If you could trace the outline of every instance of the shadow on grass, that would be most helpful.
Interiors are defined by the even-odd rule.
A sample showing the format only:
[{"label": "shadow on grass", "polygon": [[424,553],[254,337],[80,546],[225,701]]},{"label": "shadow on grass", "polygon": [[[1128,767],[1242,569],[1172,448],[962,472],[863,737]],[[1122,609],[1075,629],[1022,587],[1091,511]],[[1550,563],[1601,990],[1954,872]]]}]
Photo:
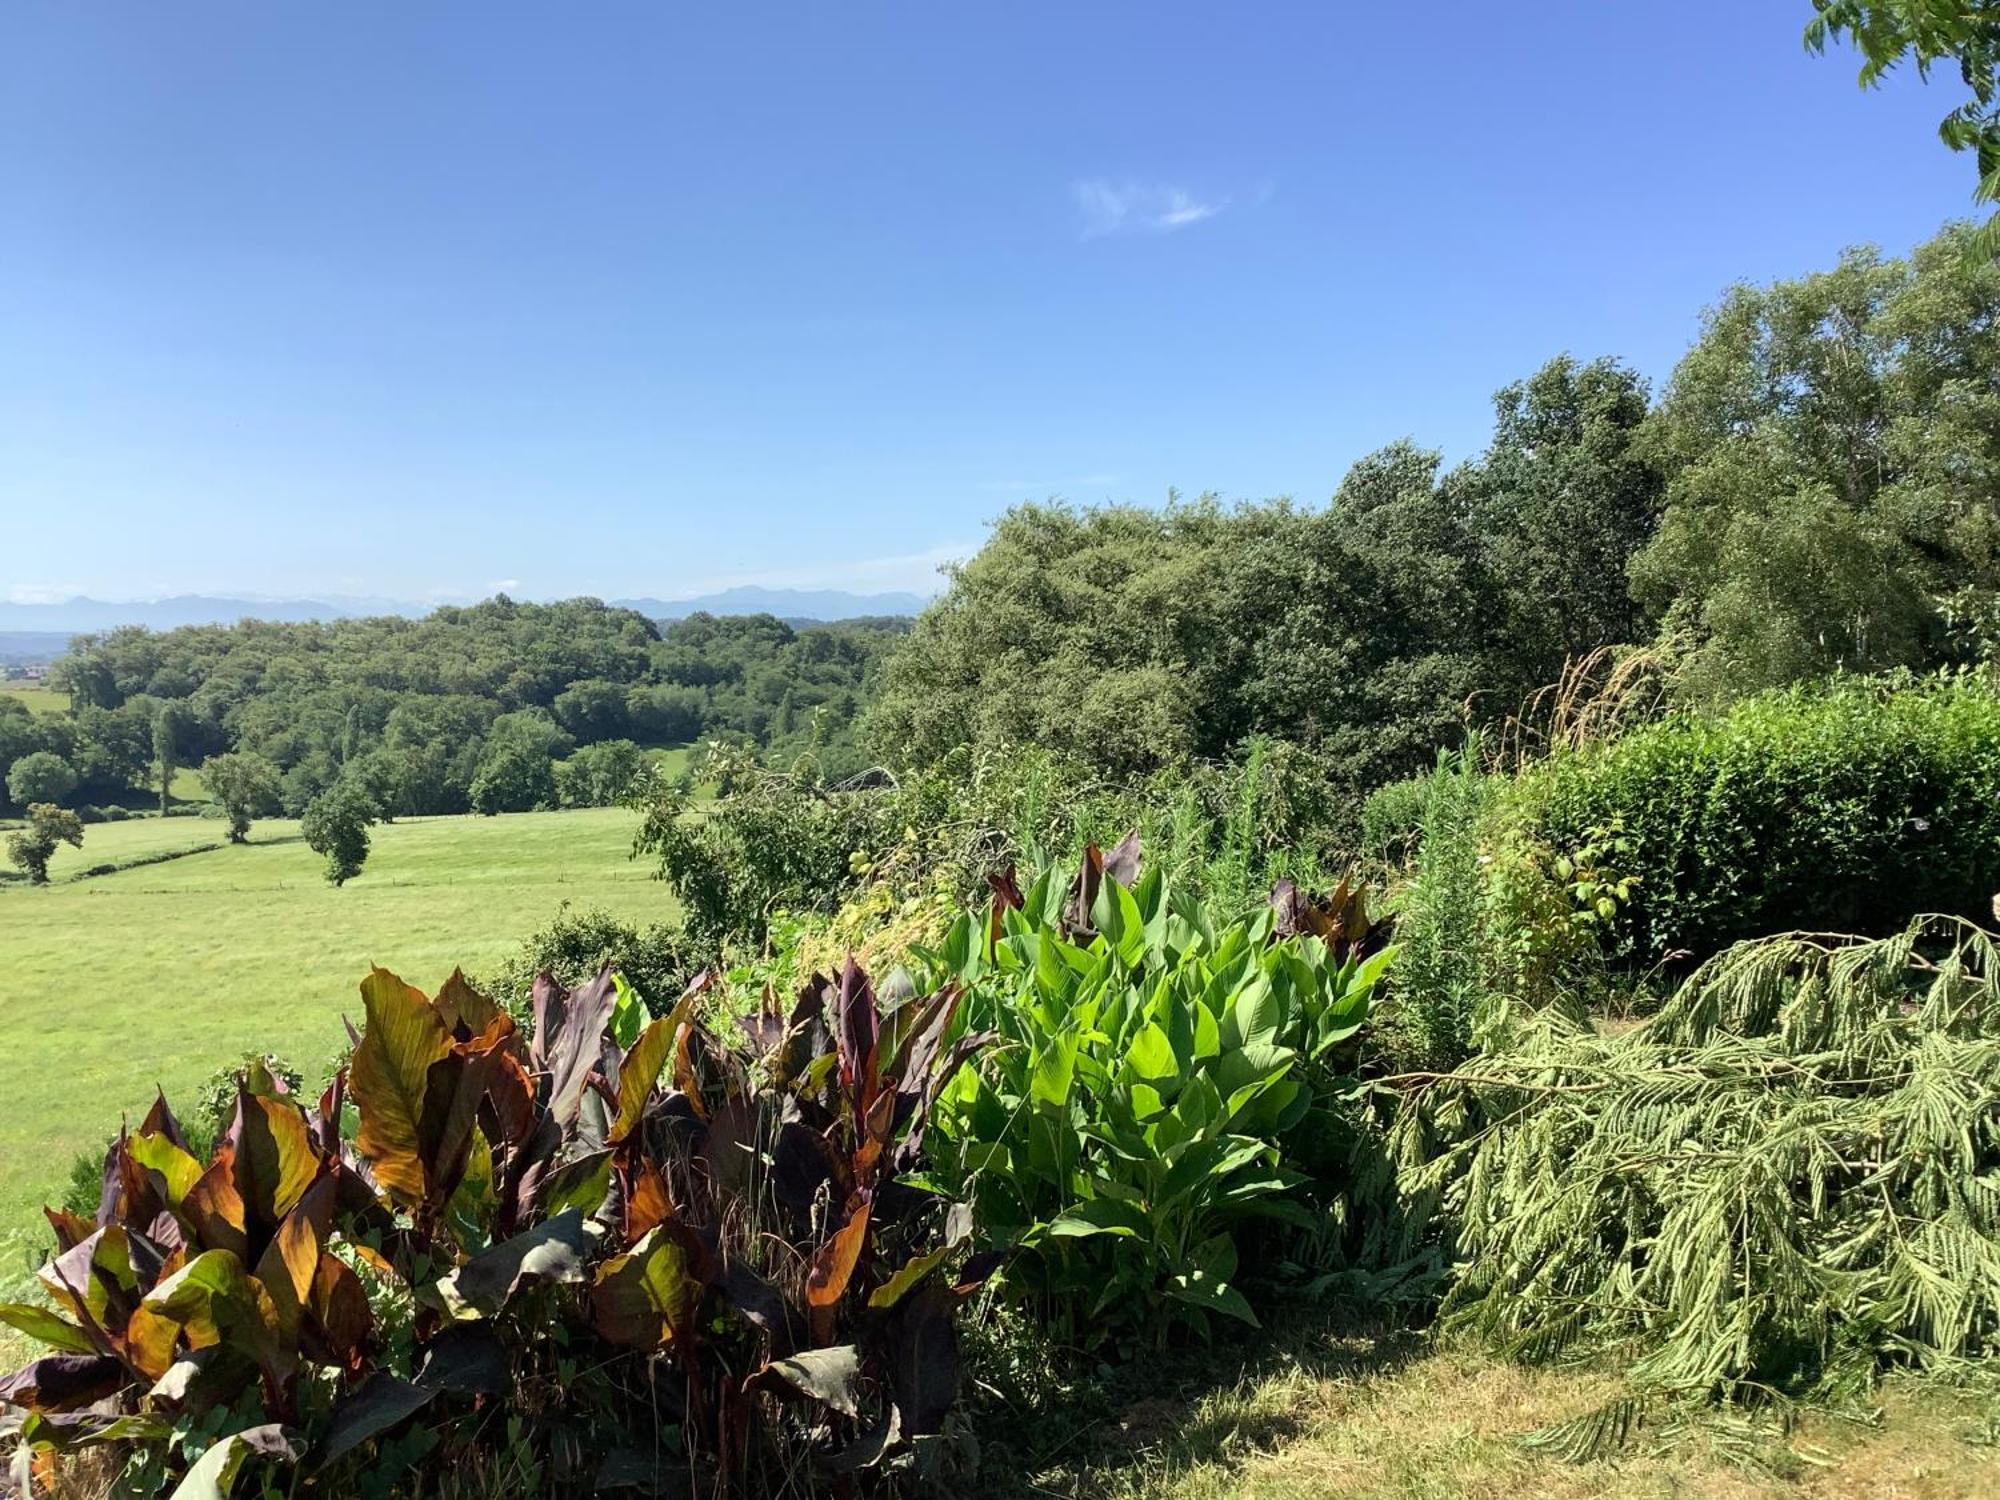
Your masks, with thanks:
[{"label": "shadow on grass", "polygon": [[980,1351],[973,1368],[982,1376],[999,1373],[970,1394],[970,1418],[981,1447],[977,1480],[961,1492],[985,1500],[1013,1500],[1017,1497],[1092,1497],[1117,1493],[1205,1464],[1233,1464],[1302,1436],[1304,1414],[1298,1403],[1272,1397],[1286,1385],[1361,1379],[1395,1373],[1428,1350],[1426,1336],[1406,1326],[1372,1324],[1315,1310],[1299,1312],[1282,1331],[1252,1331],[1203,1347],[1140,1355],[1118,1366],[1083,1370],[1071,1377],[1020,1369],[1018,1361],[1036,1358],[1033,1347],[1010,1348],[1006,1339]]}]

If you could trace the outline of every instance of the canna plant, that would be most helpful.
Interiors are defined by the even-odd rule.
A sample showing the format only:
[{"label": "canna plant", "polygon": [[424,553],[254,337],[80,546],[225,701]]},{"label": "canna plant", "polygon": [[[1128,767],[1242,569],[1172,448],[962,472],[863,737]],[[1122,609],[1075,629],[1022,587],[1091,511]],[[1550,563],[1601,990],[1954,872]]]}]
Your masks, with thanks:
[{"label": "canna plant", "polygon": [[206,1166],[195,1159],[165,1099],[109,1149],[95,1224],[51,1212],[59,1252],[41,1274],[49,1304],[0,1304],[0,1319],[52,1350],[0,1384],[0,1434],[12,1427],[20,1469],[44,1478],[79,1446],[125,1444],[131,1493],[204,1495],[246,1463],[293,1464],[292,1494],[384,1493],[412,1466],[494,1462],[497,1429],[517,1470],[551,1486],[696,1481],[712,1494],[738,1493],[761,1475],[851,1477],[936,1460],[959,1379],[954,1313],[996,1264],[970,1252],[970,1213],[912,1184],[935,1095],[981,1040],[963,1031],[955,985],[886,1010],[853,964],[836,980],[816,976],[790,1008],[707,1024],[699,980],[666,1015],[647,1023],[635,994],[608,971],[572,992],[544,975],[534,989],[532,1034],[455,973],[433,998],[378,968],[365,981],[352,1061],[310,1110],[260,1063],[242,1075],[234,1118]]},{"label": "canna plant", "polygon": [[1007,1289],[1036,1303],[1064,1337],[1165,1339],[1179,1325],[1204,1333],[1215,1316],[1256,1323],[1238,1282],[1242,1231],[1253,1218],[1315,1224],[1308,1202],[1324,1184],[1297,1164],[1324,1154],[1299,1149],[1334,1127],[1329,1118],[1350,1082],[1351,1042],[1367,1019],[1370,995],[1395,949],[1367,950],[1370,934],[1361,890],[1348,884],[1319,902],[1282,883],[1268,907],[1228,920],[1139,867],[1136,837],[1106,855],[1091,846],[1070,883],[1047,870],[1023,893],[1010,874],[993,878],[993,904],[982,920],[963,914],[938,951],[921,956],[933,982],[949,976],[966,988],[965,1023],[997,1038],[943,1088],[932,1122],[935,1183],[970,1202],[981,1228],[1016,1247]]}]

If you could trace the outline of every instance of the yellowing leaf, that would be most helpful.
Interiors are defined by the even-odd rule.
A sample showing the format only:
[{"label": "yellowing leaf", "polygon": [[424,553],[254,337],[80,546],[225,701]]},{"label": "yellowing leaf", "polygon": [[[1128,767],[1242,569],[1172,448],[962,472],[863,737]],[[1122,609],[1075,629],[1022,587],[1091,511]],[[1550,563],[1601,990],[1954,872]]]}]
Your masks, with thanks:
[{"label": "yellowing leaf", "polygon": [[360,986],[368,1022],[350,1067],[349,1086],[360,1116],[355,1149],[372,1164],[378,1183],[405,1206],[420,1204],[426,1192],[419,1131],[430,1067],[451,1052],[451,1041],[441,1018],[424,995],[384,969],[376,968]]},{"label": "yellowing leaf", "polygon": [[155,1186],[170,1209],[178,1210],[187,1194],[202,1175],[202,1166],[195,1158],[161,1133],[143,1133],[128,1140],[127,1149],[133,1161],[153,1178]]},{"label": "yellowing leaf", "polygon": [[608,1135],[609,1142],[615,1145],[627,1138],[640,1122],[648,1098],[671,1051],[677,1034],[700,992],[690,989],[667,1015],[648,1024],[638,1037],[619,1069],[618,1084],[618,1110]]},{"label": "yellowing leaf", "polygon": [[628,1254],[613,1258],[600,1270],[592,1294],[593,1318],[600,1333],[611,1342],[648,1350],[670,1342],[686,1325],[704,1290],[695,1274],[689,1247],[670,1224],[651,1229]]},{"label": "yellowing leaf", "polygon": [[485,1031],[502,1014],[492,1000],[472,987],[465,979],[461,970],[455,969],[431,1003],[446,1031],[453,1033],[462,1025],[469,1036],[476,1036]]}]

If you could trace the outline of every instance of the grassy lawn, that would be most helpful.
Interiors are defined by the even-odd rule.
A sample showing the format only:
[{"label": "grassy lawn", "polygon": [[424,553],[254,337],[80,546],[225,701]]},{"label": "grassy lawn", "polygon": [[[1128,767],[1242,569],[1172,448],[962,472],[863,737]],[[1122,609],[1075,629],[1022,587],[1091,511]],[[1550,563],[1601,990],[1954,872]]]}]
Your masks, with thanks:
[{"label": "grassy lawn", "polygon": [[26,682],[0,682],[0,695],[18,699],[34,712],[57,713],[66,711],[69,705],[69,699],[66,693]]},{"label": "grassy lawn", "polygon": [[1619,1392],[1615,1371],[1527,1369],[1467,1351],[1436,1352],[1412,1335],[1381,1341],[1294,1332],[1247,1361],[1191,1357],[1185,1371],[1163,1376],[1161,1365],[1121,1377],[1127,1388],[1075,1409],[1038,1413],[1010,1446],[1004,1426],[982,1441],[981,1474],[971,1493],[987,1497],[1107,1497],[1111,1500],[1409,1500],[1509,1500],[1526,1494],[1552,1500],[1657,1500],[1694,1496],[1733,1500],[1858,1500],[1874,1495],[1953,1500],[2000,1494],[2000,1403],[1990,1389],[1959,1392],[1931,1382],[1887,1385],[1876,1409],[1845,1418],[1808,1412],[1790,1432],[1697,1415],[1675,1441],[1650,1426],[1615,1454],[1579,1464],[1520,1443],[1525,1433],[1597,1408]]},{"label": "grassy lawn", "polygon": [[[355,985],[373,962],[431,990],[458,964],[476,973],[508,955],[566,901],[646,923],[666,916],[670,901],[645,864],[627,859],[637,815],[620,808],[571,812],[404,820],[372,829],[373,848],[364,875],[336,891],[289,822],[261,822],[252,829],[252,843],[40,889],[15,884],[0,890],[0,993],[8,1026],[8,1045],[0,1050],[0,1247],[11,1234],[39,1244],[38,1207],[64,1186],[74,1154],[115,1132],[121,1112],[137,1121],[158,1083],[179,1101],[218,1067],[253,1049],[277,1051],[316,1083],[345,1042],[340,1015],[359,1011]],[[55,877],[117,858],[220,839],[220,822],[178,817],[91,826],[83,851],[66,850]],[[26,1246],[0,1251],[0,1282],[22,1270]]]},{"label": "grassy lawn", "polygon": [[[86,824],[82,848],[62,844],[50,861],[49,871],[51,882],[65,882],[93,867],[108,864],[120,865],[166,853],[184,851],[223,842],[227,836],[226,824],[219,820],[189,817],[142,817],[116,822]],[[0,868],[0,884],[25,887],[25,879],[10,863]],[[259,835],[276,838],[282,832],[295,832],[295,825],[274,823],[258,825]],[[0,932],[6,932],[6,915],[0,915]]]}]

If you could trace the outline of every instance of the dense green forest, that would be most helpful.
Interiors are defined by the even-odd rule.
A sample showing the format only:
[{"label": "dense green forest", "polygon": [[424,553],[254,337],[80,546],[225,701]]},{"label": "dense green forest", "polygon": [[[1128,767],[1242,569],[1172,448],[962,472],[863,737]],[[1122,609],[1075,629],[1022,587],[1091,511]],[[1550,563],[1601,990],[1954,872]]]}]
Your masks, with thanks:
[{"label": "dense green forest", "polygon": [[1685,666],[1680,691],[1711,700],[1837,671],[1926,670],[1976,659],[2000,628],[2000,515],[1992,502],[2000,466],[2000,269],[1964,258],[1971,230],[1954,226],[1904,260],[1858,249],[1818,275],[1726,290],[1655,401],[1640,376],[1616,361],[1558,358],[1497,394],[1493,439],[1483,455],[1447,470],[1435,452],[1401,441],[1357,462],[1325,507],[1197,501],[1156,509],[1026,506],[1009,512],[892,660],[867,724],[876,743],[933,763],[960,746],[1035,742],[1118,774],[1231,755],[1260,733],[1314,749],[1332,778],[1359,791],[1420,769],[1468,725],[1503,721],[1575,658],[1612,645],[1653,645]]},{"label": "dense green forest", "polygon": [[716,737],[747,742],[779,764],[808,752],[837,775],[861,768],[853,727],[887,650],[908,623],[891,619],[794,626],[767,616],[687,618],[662,628],[634,612],[583,599],[536,605],[500,597],[469,608],[443,608],[420,620],[387,617],[312,624],[254,622],[156,633],[135,628],[79,638],[54,673],[73,701],[69,715],[28,715],[13,699],[0,699],[0,776],[15,803],[116,804],[155,784],[163,766],[197,767],[222,754],[252,758],[270,806],[295,816],[335,784],[360,788],[383,816],[503,810],[616,801],[641,749]]}]

